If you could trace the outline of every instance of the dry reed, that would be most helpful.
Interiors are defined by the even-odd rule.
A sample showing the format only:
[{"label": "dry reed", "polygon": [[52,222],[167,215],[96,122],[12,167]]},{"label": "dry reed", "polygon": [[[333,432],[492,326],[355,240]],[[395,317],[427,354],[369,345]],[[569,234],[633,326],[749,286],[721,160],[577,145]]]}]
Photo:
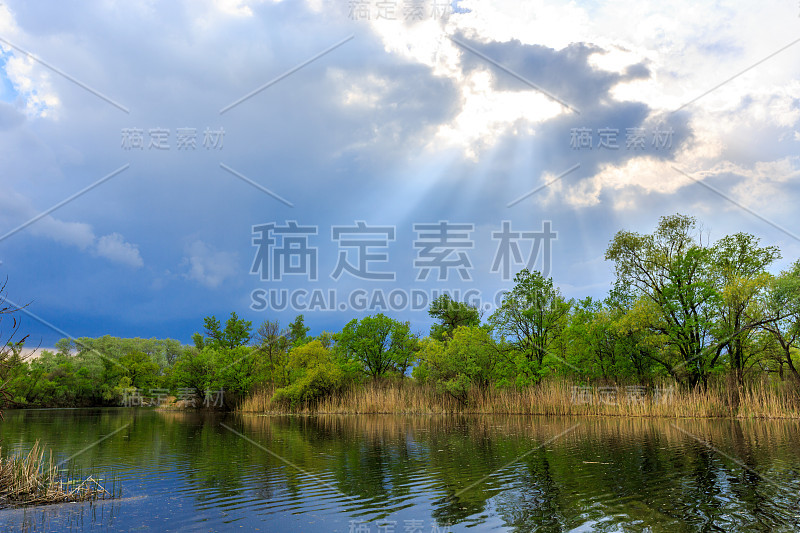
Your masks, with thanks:
[{"label": "dry reed", "polygon": [[653,388],[620,386],[600,387],[577,387],[568,381],[548,380],[528,388],[472,390],[466,403],[439,392],[431,385],[421,385],[411,381],[397,382],[372,382],[354,386],[341,393],[325,398],[314,404],[301,405],[293,409],[271,403],[273,390],[258,390],[243,401],[238,410],[242,412],[318,414],[501,414],[609,416],[679,418],[800,418],[800,392],[793,383],[776,384],[765,381],[756,381],[743,387],[722,382],[710,384],[706,389],[687,390],[672,386]]},{"label": "dry reed", "polygon": [[4,458],[0,455],[0,506],[20,506],[97,500],[112,496],[114,492],[107,491],[98,481],[91,477],[80,480],[69,479],[70,476],[63,477],[59,464],[54,463],[52,452],[47,454],[37,441],[27,454],[12,455]]}]

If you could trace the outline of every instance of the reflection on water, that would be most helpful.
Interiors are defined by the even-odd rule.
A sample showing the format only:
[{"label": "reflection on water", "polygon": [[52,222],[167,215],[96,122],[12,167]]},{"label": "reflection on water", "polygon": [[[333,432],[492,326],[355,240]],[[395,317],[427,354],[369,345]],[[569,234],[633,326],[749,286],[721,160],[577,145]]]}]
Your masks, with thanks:
[{"label": "reflection on water", "polygon": [[475,530],[560,531],[790,531],[800,528],[800,426],[797,421],[682,421],[599,418],[361,416],[267,417],[113,409],[8,411],[0,427],[0,447],[25,451],[37,439],[66,458],[129,423],[123,430],[75,457],[76,467],[108,479],[113,475],[123,487],[120,500],[0,511],[0,525],[4,530],[199,531],[213,530],[407,532]]}]

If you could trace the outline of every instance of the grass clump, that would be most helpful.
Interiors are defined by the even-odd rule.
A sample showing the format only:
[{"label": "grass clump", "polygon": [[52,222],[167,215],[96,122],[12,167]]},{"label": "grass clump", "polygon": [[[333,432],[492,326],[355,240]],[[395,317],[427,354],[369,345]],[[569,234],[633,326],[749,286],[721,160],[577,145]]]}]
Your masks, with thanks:
[{"label": "grass clump", "polygon": [[64,476],[59,463],[54,462],[52,452],[46,453],[37,440],[27,454],[14,454],[3,458],[0,448],[0,507],[38,505],[71,502],[92,501],[113,497],[113,493],[105,489],[99,481],[90,476],[84,479],[70,479],[70,475]]}]

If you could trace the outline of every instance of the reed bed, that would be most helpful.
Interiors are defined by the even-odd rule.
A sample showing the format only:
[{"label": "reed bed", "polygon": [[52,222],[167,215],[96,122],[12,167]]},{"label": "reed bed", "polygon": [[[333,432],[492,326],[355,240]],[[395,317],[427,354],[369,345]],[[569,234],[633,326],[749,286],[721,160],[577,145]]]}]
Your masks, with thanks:
[{"label": "reed bed", "polygon": [[592,416],[548,417],[492,414],[420,415],[409,414],[403,415],[366,414],[357,416],[318,413],[311,416],[259,415],[242,414],[238,419],[247,432],[282,447],[275,452],[294,453],[298,457],[315,457],[320,437],[345,449],[353,442],[392,447],[404,447],[406,442],[428,443],[431,449],[448,448],[443,441],[471,443],[484,450],[487,442],[496,442],[500,439],[523,439],[525,450],[530,451],[530,442],[546,443],[557,437],[556,445],[584,446],[598,444],[610,450],[625,442],[651,442],[655,448],[669,449],[682,444],[693,446],[699,443],[712,444],[738,458],[752,457],[761,449],[768,449],[770,454],[787,461],[795,460],[800,450],[796,439],[800,426],[800,419],[763,421],[758,419],[724,418],[703,419],[697,418],[683,419],[650,417]]},{"label": "reed bed", "polygon": [[114,496],[114,486],[110,492],[91,476],[83,479],[72,479],[70,475],[64,476],[64,472],[60,469],[60,464],[54,463],[52,452],[46,453],[37,441],[27,454],[17,454],[2,458],[2,449],[0,449],[0,506],[21,506],[98,500]]},{"label": "reed bed", "polygon": [[397,382],[371,382],[353,387],[315,403],[289,408],[271,402],[273,390],[258,390],[243,401],[238,410],[242,412],[317,414],[514,414],[573,416],[610,416],[679,418],[800,418],[800,389],[793,382],[773,383],[766,380],[753,382],[742,387],[722,380],[711,384],[705,389],[685,390],[673,385],[663,385],[655,387],[623,386],[578,386],[568,381],[547,380],[529,388],[472,390],[465,402],[436,390],[435,386],[418,384],[411,381]]}]

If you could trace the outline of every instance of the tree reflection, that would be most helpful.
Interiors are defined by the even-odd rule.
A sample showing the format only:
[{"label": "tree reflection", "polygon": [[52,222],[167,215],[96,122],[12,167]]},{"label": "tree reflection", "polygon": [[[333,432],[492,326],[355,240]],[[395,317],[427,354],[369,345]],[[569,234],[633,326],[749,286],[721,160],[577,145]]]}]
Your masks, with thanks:
[{"label": "tree reflection", "polygon": [[[426,532],[434,525],[480,525],[490,519],[517,531],[606,530],[777,530],[800,527],[797,493],[800,489],[800,427],[797,422],[711,421],[673,421],[646,419],[582,419],[576,430],[566,431],[577,423],[574,419],[488,416],[246,416],[142,410],[9,412],[3,427],[4,452],[9,443],[31,443],[37,439],[53,444],[64,458],[130,422],[126,430],[77,456],[74,463],[85,471],[116,469],[142,473],[154,494],[172,493],[195,500],[198,509],[236,514],[245,501],[266,517],[332,511],[370,523],[377,532],[377,520],[397,520],[396,531],[402,531],[404,519],[426,519]],[[136,496],[124,482],[123,498]]]}]

